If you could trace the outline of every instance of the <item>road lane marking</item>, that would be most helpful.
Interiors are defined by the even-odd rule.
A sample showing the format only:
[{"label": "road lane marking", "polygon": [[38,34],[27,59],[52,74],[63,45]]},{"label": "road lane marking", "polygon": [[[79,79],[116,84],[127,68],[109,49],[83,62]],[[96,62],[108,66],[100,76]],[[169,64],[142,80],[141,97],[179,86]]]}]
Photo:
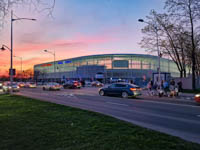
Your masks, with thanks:
[{"label": "road lane marking", "polygon": [[129,105],[117,103],[110,102],[106,102],[106,103],[116,105],[124,106],[128,106]]},{"label": "road lane marking", "polygon": [[65,93],[61,94],[57,94],[57,96],[63,96],[66,97],[64,96],[70,97],[74,97],[74,94],[70,93]]}]

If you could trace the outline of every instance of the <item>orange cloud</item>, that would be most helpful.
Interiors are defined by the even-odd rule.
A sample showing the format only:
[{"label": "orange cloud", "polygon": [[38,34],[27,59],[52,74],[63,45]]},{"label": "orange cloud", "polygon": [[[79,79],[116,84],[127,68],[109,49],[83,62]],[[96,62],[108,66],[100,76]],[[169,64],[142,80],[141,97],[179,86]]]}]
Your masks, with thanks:
[{"label": "orange cloud", "polygon": [[[115,31],[118,29],[111,29],[113,30],[103,32],[99,35],[86,35],[80,34],[80,33],[73,36],[72,36],[71,40],[63,39],[49,40],[44,40],[38,33],[30,34],[24,34],[24,35],[19,37],[19,38],[14,44],[13,52],[15,56],[19,56],[23,58],[23,70],[31,68],[36,64],[43,63],[49,61],[53,61],[53,56],[44,53],[43,50],[47,49],[50,51],[56,51],[56,60],[64,59],[69,58],[81,56],[91,54],[95,54],[98,52],[93,49],[94,46],[103,44],[108,43],[119,40],[119,38],[115,36]],[[10,51],[5,51],[7,52],[3,52],[3,56],[0,60],[0,64],[10,66]],[[20,65],[20,60],[14,57],[13,61],[14,67],[20,69],[21,63]],[[5,70],[5,66],[4,69],[2,68],[1,70]]]}]

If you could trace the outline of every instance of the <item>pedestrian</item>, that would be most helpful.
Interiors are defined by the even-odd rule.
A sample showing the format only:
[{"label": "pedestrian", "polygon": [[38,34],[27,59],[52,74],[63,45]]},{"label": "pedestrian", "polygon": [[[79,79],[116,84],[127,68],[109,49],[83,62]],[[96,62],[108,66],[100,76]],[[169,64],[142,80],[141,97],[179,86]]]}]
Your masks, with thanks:
[{"label": "pedestrian", "polygon": [[85,80],[81,80],[82,87],[85,87]]},{"label": "pedestrian", "polygon": [[162,79],[161,84],[161,89],[165,88],[164,87],[163,83],[164,85],[164,81]]},{"label": "pedestrian", "polygon": [[182,81],[180,81],[177,83],[179,92],[182,92]]},{"label": "pedestrian", "polygon": [[170,96],[173,97],[175,96],[175,82],[173,78],[170,82]]},{"label": "pedestrian", "polygon": [[148,93],[148,95],[152,96],[152,89],[153,85],[152,87],[152,81],[149,81],[147,85]]},{"label": "pedestrian", "polygon": [[167,93],[169,90],[169,85],[167,81],[165,80],[163,84],[164,93],[167,97],[168,94]]},{"label": "pedestrian", "polygon": [[157,91],[158,86],[157,82],[154,82],[153,87],[152,85],[153,89],[152,87],[153,91],[151,92],[154,94],[152,95],[157,95],[158,94]]},{"label": "pedestrian", "polygon": [[132,83],[130,84],[133,84],[133,80],[129,81]]}]

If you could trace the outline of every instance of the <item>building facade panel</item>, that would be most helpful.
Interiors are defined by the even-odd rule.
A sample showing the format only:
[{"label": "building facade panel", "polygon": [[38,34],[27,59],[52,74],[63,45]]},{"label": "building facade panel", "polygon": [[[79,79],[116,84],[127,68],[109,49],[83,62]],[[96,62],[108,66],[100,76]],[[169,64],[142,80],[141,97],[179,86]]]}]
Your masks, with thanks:
[{"label": "building facade panel", "polygon": [[[68,59],[56,61],[55,64],[55,72],[54,69],[54,62],[48,62],[43,64],[39,64],[34,66],[35,77],[37,80],[54,79],[58,80],[67,79],[74,79],[78,78],[85,79],[94,79],[96,74],[99,72],[104,72],[104,78],[118,78],[129,79],[146,76],[147,78],[151,78],[153,72],[157,72],[158,66],[158,58],[157,56],[137,54],[106,54],[104,55],[96,55],[86,56]],[[160,65],[161,72],[167,72],[171,73],[171,76],[175,77],[179,76],[179,73],[175,63],[172,61],[167,59],[161,58],[161,67]]]}]

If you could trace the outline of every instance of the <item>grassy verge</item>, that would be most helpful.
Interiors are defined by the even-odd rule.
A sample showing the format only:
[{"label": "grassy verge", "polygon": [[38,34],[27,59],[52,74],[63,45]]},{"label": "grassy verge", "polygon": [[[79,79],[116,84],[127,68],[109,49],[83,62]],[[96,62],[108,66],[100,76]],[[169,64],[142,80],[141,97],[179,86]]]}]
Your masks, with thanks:
[{"label": "grassy verge", "polygon": [[196,94],[200,93],[200,89],[193,90],[187,89],[183,89],[182,92],[185,93],[189,93]]},{"label": "grassy verge", "polygon": [[81,149],[90,150],[129,150],[185,150],[183,149],[192,150],[199,150],[200,145],[185,141],[178,138],[143,128],[100,114],[82,110],[64,106],[40,101],[18,96],[0,95],[0,150],[73,150],[77,150]]}]

